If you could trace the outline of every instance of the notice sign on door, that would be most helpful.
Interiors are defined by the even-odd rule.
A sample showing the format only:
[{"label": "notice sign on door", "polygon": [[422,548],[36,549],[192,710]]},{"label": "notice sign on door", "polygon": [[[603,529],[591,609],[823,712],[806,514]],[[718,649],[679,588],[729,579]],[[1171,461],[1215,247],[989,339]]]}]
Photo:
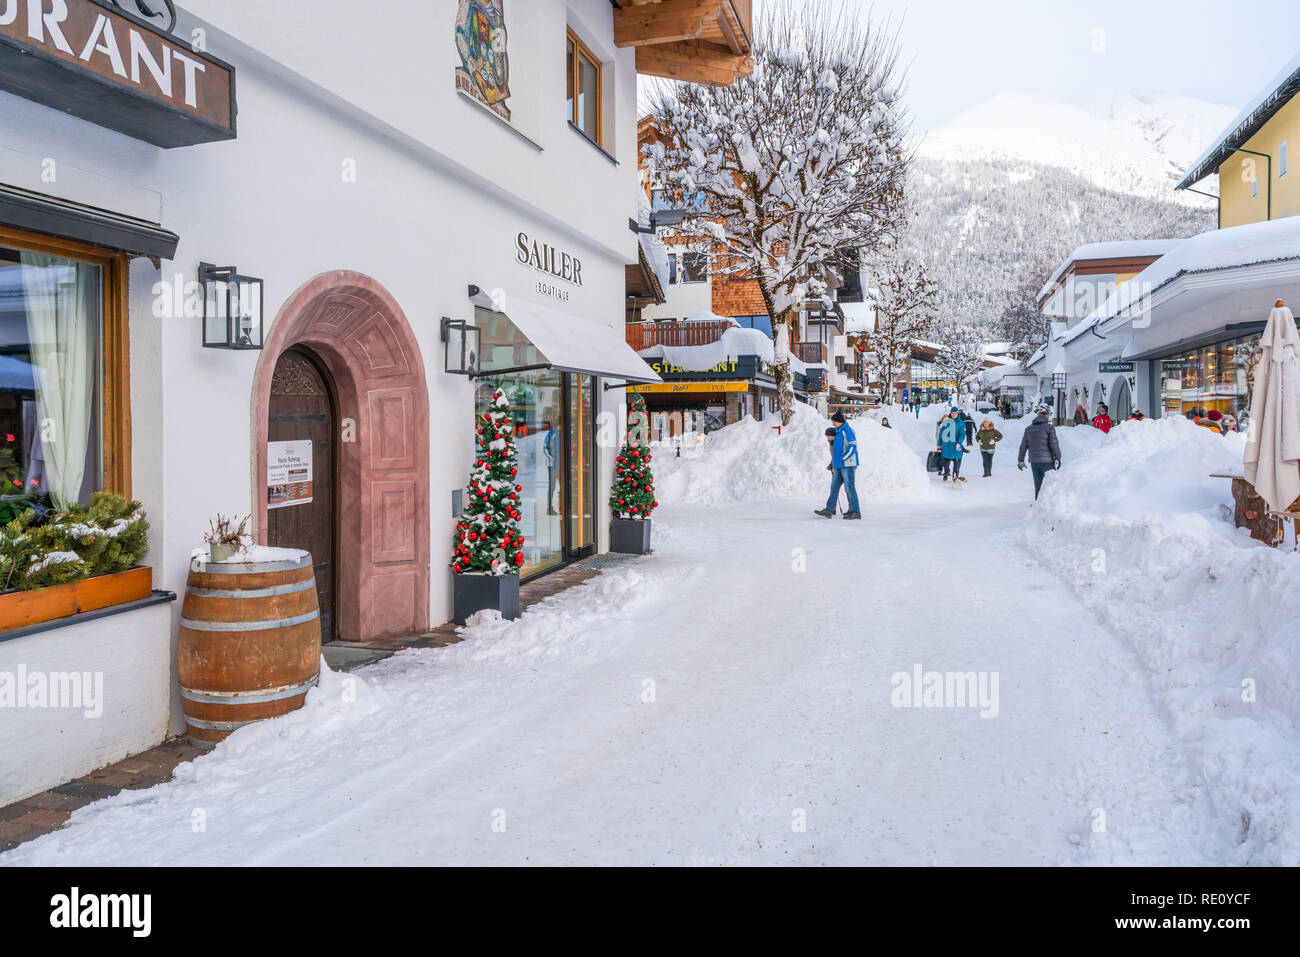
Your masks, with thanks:
[{"label": "notice sign on door", "polygon": [[269,509],[305,504],[312,501],[313,463],[313,444],[309,439],[268,443],[267,501]]}]

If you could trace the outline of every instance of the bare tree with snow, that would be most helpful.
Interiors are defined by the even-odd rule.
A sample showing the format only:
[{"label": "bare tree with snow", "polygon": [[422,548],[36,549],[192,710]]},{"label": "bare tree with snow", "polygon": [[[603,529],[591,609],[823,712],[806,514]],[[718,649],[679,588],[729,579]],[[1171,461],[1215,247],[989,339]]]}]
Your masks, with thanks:
[{"label": "bare tree with snow", "polygon": [[775,367],[782,421],[790,422],[794,399],[789,347],[789,321],[801,302],[825,296],[830,276],[842,276],[859,250],[875,251],[899,227],[898,214],[909,156],[903,149],[907,123],[899,106],[900,86],[896,35],[870,25],[847,5],[813,0],[802,4],[769,3],[757,23],[753,73],[727,86],[666,84],[650,94],[650,110],[661,139],[647,147],[647,160],[667,185],[701,200],[697,217],[683,224],[683,230],[711,238],[720,274],[757,280],[773,328]]},{"label": "bare tree with snow", "polygon": [[941,325],[937,335],[937,341],[942,347],[936,355],[935,364],[943,375],[957,384],[957,391],[984,368],[985,357],[983,335],[974,324],[956,320],[950,320]]},{"label": "bare tree with snow", "polygon": [[1051,322],[1037,306],[1038,283],[1042,276],[1031,274],[1009,290],[1006,297],[1006,304],[999,318],[999,336],[1010,344],[1009,354],[1021,361],[1028,359],[1047,341]]},{"label": "bare tree with snow", "polygon": [[891,399],[894,384],[908,369],[914,340],[930,338],[937,308],[938,287],[923,263],[896,246],[873,258],[871,265],[875,311],[875,329],[864,335],[871,381],[880,382],[886,403]]}]

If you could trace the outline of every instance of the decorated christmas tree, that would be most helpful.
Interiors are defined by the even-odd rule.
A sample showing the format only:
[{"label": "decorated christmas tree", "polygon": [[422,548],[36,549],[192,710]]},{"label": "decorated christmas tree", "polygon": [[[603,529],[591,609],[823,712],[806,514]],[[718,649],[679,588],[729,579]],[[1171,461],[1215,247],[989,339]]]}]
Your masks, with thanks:
[{"label": "decorated christmas tree", "polygon": [[513,426],[505,394],[499,389],[494,392],[487,411],[476,420],[479,449],[468,487],[468,499],[458,523],[451,569],[454,573],[480,572],[500,576],[517,573],[524,561],[522,550],[524,539],[518,527],[521,486],[514,483],[518,470]]},{"label": "decorated christmas tree", "polygon": [[630,399],[627,436],[616,462],[616,473],[611,492],[610,505],[614,518],[633,519],[648,519],[658,504],[654,497],[653,476],[649,462],[653,459],[648,446],[648,420],[643,397],[634,392]]}]

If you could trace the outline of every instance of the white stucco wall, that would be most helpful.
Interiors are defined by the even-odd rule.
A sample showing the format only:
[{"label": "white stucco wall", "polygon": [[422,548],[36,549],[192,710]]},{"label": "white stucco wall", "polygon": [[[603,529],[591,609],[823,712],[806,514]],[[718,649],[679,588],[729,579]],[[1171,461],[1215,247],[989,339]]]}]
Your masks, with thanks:
[{"label": "white stucco wall", "polygon": [[702,310],[713,311],[712,285],[711,281],[696,283],[676,283],[665,286],[665,302],[661,304],[652,304],[645,307],[642,312],[642,318],[646,321],[665,319],[685,319]]},{"label": "white stucco wall", "polygon": [[[171,687],[170,653],[172,628],[170,606],[165,603],[0,642],[0,682],[11,681],[24,696],[23,707],[6,700],[0,715],[0,807],[154,746],[166,738]],[[29,694],[57,674],[76,675],[75,696],[62,702],[48,695],[43,706],[29,706],[38,701]],[[70,701],[73,706],[55,706]]]}]

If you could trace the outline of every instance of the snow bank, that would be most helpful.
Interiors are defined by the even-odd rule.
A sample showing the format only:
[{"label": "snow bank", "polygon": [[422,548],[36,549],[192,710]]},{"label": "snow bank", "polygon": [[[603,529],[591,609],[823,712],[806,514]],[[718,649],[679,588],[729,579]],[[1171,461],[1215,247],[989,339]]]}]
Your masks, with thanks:
[{"label": "snow bank", "polygon": [[[381,710],[385,703],[383,691],[359,676],[332,671],[321,656],[319,684],[309,690],[302,707],[285,715],[240,728],[226,738],[212,751],[211,759],[189,767],[199,774],[222,774],[221,767],[228,763],[237,768],[242,757],[276,752],[275,742],[295,742],[307,737],[328,739],[345,728],[364,723],[367,718]],[[176,778],[183,779],[192,771],[181,772],[178,767]]]},{"label": "snow bank", "polygon": [[[676,458],[669,454],[656,455],[653,462],[658,500],[668,504],[718,505],[766,499],[808,498],[819,501],[829,492],[829,448],[824,432],[831,423],[810,407],[797,405],[792,423],[778,434],[773,419],[761,423],[749,417],[708,435],[691,457]],[[860,463],[855,480],[861,501],[896,501],[920,498],[930,493],[924,460],[908,447],[900,434],[864,417],[851,422],[858,440]]]},{"label": "snow bank", "polygon": [[[1203,780],[1218,813],[1217,825],[1231,830],[1240,847],[1232,864],[1300,865],[1300,773],[1295,734],[1300,721],[1300,626],[1300,554],[1263,547],[1230,523],[1230,480],[1210,477],[1210,473],[1240,471],[1244,437],[1220,436],[1178,417],[1122,424],[1086,455],[1068,458],[1064,471],[1052,475],[1021,534],[1032,552],[1063,576],[1104,621],[1129,641],[1144,666],[1151,688],[1164,707],[1196,773]],[[1063,441],[1070,435],[1096,430],[1061,430]]]}]

